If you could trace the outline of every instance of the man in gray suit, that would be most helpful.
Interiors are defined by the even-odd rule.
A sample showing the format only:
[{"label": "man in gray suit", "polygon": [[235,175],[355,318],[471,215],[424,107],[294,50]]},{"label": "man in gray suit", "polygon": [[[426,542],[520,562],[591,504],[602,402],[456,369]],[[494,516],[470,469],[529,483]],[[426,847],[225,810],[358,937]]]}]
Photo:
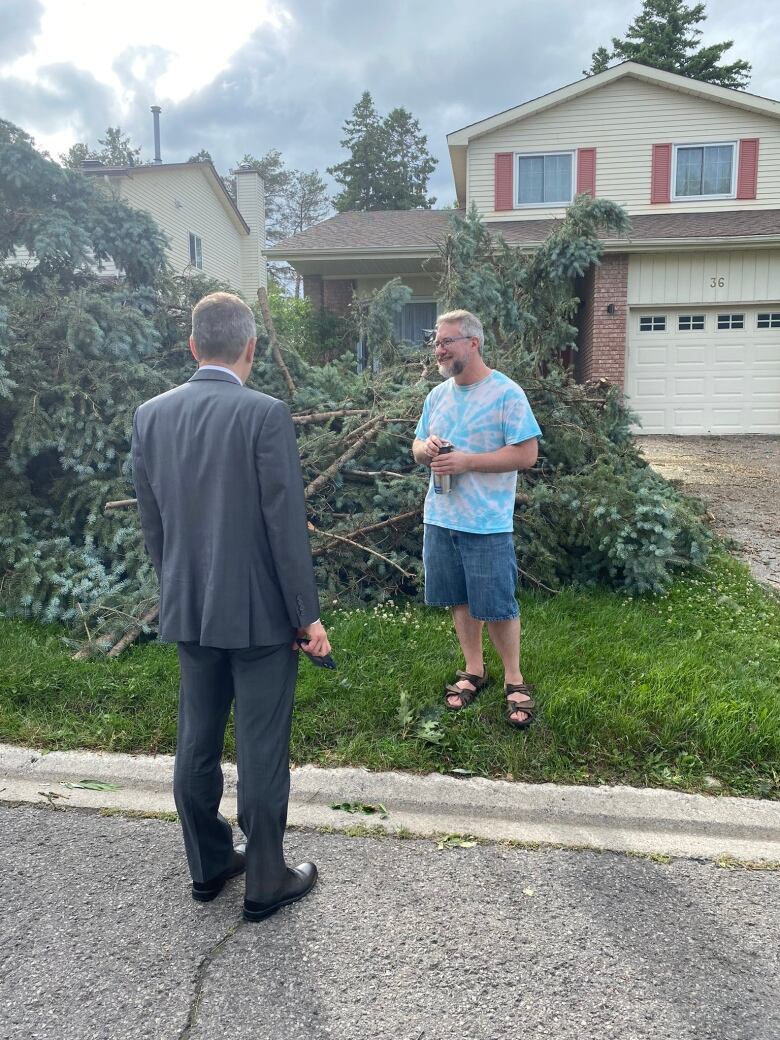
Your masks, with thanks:
[{"label": "man in gray suit", "polygon": [[[251,371],[257,332],[251,309],[237,296],[215,292],[194,307],[190,349],[200,368],[187,383],[141,404],[134,416],[132,446],[134,479],[144,540],[160,582],[159,639],[177,643],[181,674],[174,789],[196,901],[211,901],[230,878],[246,871],[245,919],[260,920],[309,893],[318,876],[313,862],[287,868],[282,852],[289,792],[289,738],[298,659],[294,639],[308,639],[307,652],[322,657],[330,651],[329,639],[321,623],[307,527],[302,475],[293,422],[284,402],[242,386]],[[239,823],[248,841],[234,850],[230,824],[218,813],[224,781],[220,762],[231,703],[235,702]]]}]

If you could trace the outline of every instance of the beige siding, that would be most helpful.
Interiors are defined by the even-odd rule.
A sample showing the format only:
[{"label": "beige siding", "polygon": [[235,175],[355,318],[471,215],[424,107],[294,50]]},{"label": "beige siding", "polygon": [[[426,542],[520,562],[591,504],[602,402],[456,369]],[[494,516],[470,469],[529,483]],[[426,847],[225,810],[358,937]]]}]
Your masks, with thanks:
[{"label": "beige siding", "polygon": [[[596,193],[625,205],[630,213],[710,211],[756,208],[777,208],[780,204],[780,121],[627,77],[477,139],[469,144],[467,167],[469,204],[473,201],[486,220],[533,219],[563,215],[564,207],[528,207],[510,212],[494,212],[494,153],[508,151],[561,151],[583,147],[597,148]],[[753,200],[723,200],[650,204],[651,151],[654,143],[728,142],[751,137],[760,138],[757,199]]]},{"label": "beige siding", "polygon": [[730,251],[693,253],[681,252],[635,254],[630,256],[628,280],[628,303],[633,306],[751,302],[776,304],[780,299],[780,250],[728,250]]},{"label": "beige siding", "polygon": [[242,242],[247,233],[229,213],[217,196],[205,170],[195,168],[175,171],[145,170],[109,183],[132,206],[150,213],[170,241],[169,258],[177,273],[190,269],[189,232],[198,235],[202,241],[203,275],[228,283],[236,292],[242,289]]},{"label": "beige siding", "polygon": [[[402,284],[410,288],[414,298],[425,299],[437,299],[437,281],[429,276],[399,276]],[[356,283],[356,294],[360,297],[365,297],[387,284],[388,278],[357,278]]]}]

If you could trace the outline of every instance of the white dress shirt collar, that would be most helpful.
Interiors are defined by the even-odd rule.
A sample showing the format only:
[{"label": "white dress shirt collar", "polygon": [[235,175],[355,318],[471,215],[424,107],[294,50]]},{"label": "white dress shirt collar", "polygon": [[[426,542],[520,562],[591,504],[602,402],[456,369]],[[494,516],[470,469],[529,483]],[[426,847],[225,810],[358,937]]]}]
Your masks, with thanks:
[{"label": "white dress shirt collar", "polygon": [[239,376],[232,370],[224,366],[212,364],[199,365],[199,371],[208,370],[213,370],[225,372],[229,374],[241,385],[243,385],[243,383]]}]

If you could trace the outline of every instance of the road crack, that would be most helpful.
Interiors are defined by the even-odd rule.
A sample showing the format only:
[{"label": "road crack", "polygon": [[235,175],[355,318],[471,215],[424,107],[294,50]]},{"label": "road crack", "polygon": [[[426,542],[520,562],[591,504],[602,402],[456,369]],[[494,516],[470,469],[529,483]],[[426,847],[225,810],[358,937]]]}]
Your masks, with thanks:
[{"label": "road crack", "polygon": [[242,918],[229,929],[205,954],[197,968],[196,977],[195,992],[190,1006],[186,1023],[180,1035],[178,1040],[189,1040],[196,1024],[202,1001],[205,987],[206,977],[208,970],[221,954],[227,944],[240,930],[246,922]]}]

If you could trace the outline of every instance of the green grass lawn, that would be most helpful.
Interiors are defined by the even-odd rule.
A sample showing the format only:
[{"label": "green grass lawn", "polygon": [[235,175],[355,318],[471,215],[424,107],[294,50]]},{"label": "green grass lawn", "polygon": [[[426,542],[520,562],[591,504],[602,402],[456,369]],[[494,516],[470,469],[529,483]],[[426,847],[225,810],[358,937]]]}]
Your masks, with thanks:
[{"label": "green grass lawn", "polygon": [[[553,597],[523,594],[523,672],[536,685],[542,716],[530,732],[513,731],[505,723],[498,658],[490,648],[487,667],[495,680],[471,708],[456,714],[442,712],[442,688],[462,663],[447,613],[398,603],[367,611],[328,610],[325,616],[339,669],[328,673],[302,661],[292,742],[293,761],[428,771],[466,770],[484,776],[555,782],[623,782],[699,790],[708,788],[780,798],[780,601],[755,584],[741,564],[719,556],[707,571],[680,579],[668,595],[631,598],[601,590],[568,591]],[[117,660],[73,661],[58,631],[29,623],[0,621],[0,741],[52,749],[77,747],[135,752],[173,752],[175,745],[177,666],[175,648],[151,643],[133,648]],[[229,733],[225,752],[232,758],[234,745]]]}]

